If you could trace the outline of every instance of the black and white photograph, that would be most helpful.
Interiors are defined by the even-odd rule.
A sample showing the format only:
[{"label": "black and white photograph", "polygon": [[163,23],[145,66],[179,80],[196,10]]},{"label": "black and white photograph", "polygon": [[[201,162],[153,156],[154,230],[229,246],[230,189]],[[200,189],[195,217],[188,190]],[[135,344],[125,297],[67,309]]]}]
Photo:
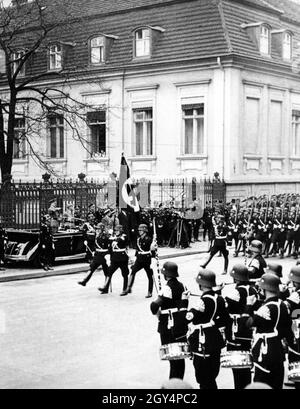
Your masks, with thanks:
[{"label": "black and white photograph", "polygon": [[97,403],[104,406],[145,407],[151,405],[200,406],[201,390],[300,390],[300,0],[1,0],[0,5],[0,390],[97,390]]}]

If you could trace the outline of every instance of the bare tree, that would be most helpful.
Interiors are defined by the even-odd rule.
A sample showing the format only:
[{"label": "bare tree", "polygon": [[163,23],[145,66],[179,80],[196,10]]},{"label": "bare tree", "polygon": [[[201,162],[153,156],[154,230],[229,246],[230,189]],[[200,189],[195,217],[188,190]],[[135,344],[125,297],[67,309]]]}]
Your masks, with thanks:
[{"label": "bare tree", "polygon": [[[30,1],[16,0],[9,6],[4,3],[0,7],[0,85],[2,90],[0,94],[0,165],[2,181],[10,180],[12,168],[14,151],[14,145],[19,144],[25,139],[29,150],[28,154],[41,166],[52,172],[51,168],[44,159],[42,154],[32,144],[34,135],[40,136],[45,129],[46,120],[54,113],[60,113],[72,131],[73,138],[79,141],[85,149],[89,149],[88,141],[86,141],[79,131],[78,121],[85,120],[86,104],[71,97],[70,93],[69,78],[75,76],[79,66],[69,65],[50,70],[47,61],[49,61],[49,45],[54,42],[62,44],[67,53],[75,45],[70,39],[70,33],[83,28],[76,7],[76,1],[68,0],[34,0]],[[22,134],[16,132],[16,120],[21,117],[26,121],[27,131]],[[97,83],[101,88],[101,80]],[[59,84],[56,86],[44,84]]]}]

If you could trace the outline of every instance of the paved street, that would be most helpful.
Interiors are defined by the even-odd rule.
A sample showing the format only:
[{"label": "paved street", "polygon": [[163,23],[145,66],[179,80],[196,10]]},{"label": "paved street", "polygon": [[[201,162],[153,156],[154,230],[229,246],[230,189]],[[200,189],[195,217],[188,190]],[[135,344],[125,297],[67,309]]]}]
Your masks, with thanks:
[{"label": "paved street", "polygon": [[[96,288],[104,281],[102,272],[96,272],[88,287],[84,288],[76,283],[84,274],[71,275],[5,283],[0,284],[1,307],[0,338],[1,355],[0,372],[0,388],[74,388],[83,389],[87,388],[100,389],[106,388],[135,389],[144,388],[148,389],[159,388],[161,384],[168,376],[168,363],[159,360],[159,336],[156,331],[157,327],[157,318],[151,315],[149,308],[150,301],[144,298],[147,290],[147,281],[145,272],[138,273],[132,295],[120,297],[122,281],[120,272],[116,272],[113,278],[113,293],[108,295],[100,295]],[[179,265],[181,279],[192,292],[198,291],[194,278],[200,263],[207,255],[201,254],[174,259]],[[232,375],[231,370],[221,370],[218,382],[220,388],[233,388]],[[186,362],[186,380],[196,387],[191,360]],[[223,259],[216,257],[209,266],[218,274],[222,273]],[[288,272],[295,260],[283,259],[284,273]],[[231,259],[230,266],[238,260]],[[194,298],[190,302],[194,302],[198,299]]]}]

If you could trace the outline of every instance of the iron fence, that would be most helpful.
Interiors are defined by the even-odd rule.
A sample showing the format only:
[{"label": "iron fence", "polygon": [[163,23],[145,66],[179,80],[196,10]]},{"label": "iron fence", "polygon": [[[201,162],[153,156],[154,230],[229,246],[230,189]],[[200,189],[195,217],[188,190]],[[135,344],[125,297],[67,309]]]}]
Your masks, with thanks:
[{"label": "iron fence", "polygon": [[[101,208],[109,207],[113,209],[118,206],[119,188],[117,180],[106,181],[87,181],[82,178],[75,181],[70,180],[56,181],[44,178],[43,182],[26,183],[13,181],[5,185],[0,185],[0,221],[5,228],[28,229],[35,229],[39,227],[41,215],[47,212],[53,200],[63,213],[69,204],[80,209],[81,216],[84,220],[91,205]],[[192,202],[196,200],[202,208],[208,205],[216,206],[225,203],[226,193],[226,184],[220,181],[200,179],[195,178],[191,182],[184,179],[168,179],[160,181],[154,181],[142,179],[135,182],[135,192],[142,208],[154,207],[173,207],[183,210],[189,207]]]}]

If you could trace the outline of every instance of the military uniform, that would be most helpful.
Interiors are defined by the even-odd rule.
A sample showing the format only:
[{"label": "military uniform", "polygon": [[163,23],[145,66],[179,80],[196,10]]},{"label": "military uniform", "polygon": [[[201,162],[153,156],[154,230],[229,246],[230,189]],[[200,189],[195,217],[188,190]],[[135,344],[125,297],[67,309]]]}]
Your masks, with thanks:
[{"label": "military uniform", "polygon": [[48,222],[45,218],[40,225],[39,241],[39,245],[38,250],[41,264],[45,270],[47,270],[52,269],[52,265],[55,259],[55,254],[53,238],[51,226],[49,224],[49,220]]},{"label": "military uniform", "polygon": [[86,257],[87,261],[91,261],[93,257],[93,253],[95,250],[95,219],[94,217],[91,213],[89,217],[88,216],[88,221],[83,224],[82,228],[84,241],[86,245]]},{"label": "military uniform", "polygon": [[128,239],[127,235],[123,233],[123,226],[116,226],[117,235],[109,238],[111,243],[110,247],[111,263],[107,275],[104,287],[98,290],[103,294],[108,293],[108,289],[111,282],[112,277],[116,270],[120,268],[123,278],[123,292],[119,295],[123,295],[124,291],[126,291],[128,283],[128,277],[129,273],[128,266],[128,255],[127,251],[128,243]]},{"label": "military uniform", "polygon": [[[293,283],[294,287],[294,291],[287,297],[286,301],[292,320],[293,341],[289,347],[289,352],[288,357],[289,363],[300,362],[300,266],[296,266],[291,269],[289,276],[289,280]],[[295,385],[297,389],[300,389],[300,382],[296,382]]]},{"label": "military uniform", "polygon": [[99,224],[96,228],[96,233],[95,242],[93,246],[95,250],[93,254],[93,258],[90,265],[90,269],[89,273],[85,279],[79,282],[79,284],[85,286],[91,278],[95,271],[101,266],[102,266],[103,271],[106,278],[108,275],[108,267],[107,262],[105,256],[109,254],[110,244],[109,239],[109,235],[104,231],[105,227],[103,224]]},{"label": "military uniform", "polygon": [[280,279],[273,274],[268,273],[263,275],[259,282],[260,288],[269,292],[270,296],[266,299],[264,303],[256,312],[251,304],[246,308],[250,316],[247,322],[248,326],[256,329],[252,350],[255,369],[254,382],[259,382],[266,383],[274,389],[282,389],[284,376],[284,365],[285,355],[282,343],[283,338],[290,344],[292,339],[291,322],[287,307],[284,302],[278,298]]},{"label": "military uniform", "polygon": [[148,231],[148,227],[143,224],[139,226],[139,232],[146,232],[142,236],[137,239],[136,259],[134,264],[131,268],[131,274],[130,274],[128,287],[123,295],[126,295],[132,291],[132,287],[134,283],[136,273],[143,269],[145,270],[148,278],[148,293],[146,298],[150,298],[152,295],[154,281],[153,280],[153,271],[151,268],[152,253],[151,249],[152,243],[152,238],[146,234]]},{"label": "military uniform", "polygon": [[248,264],[248,268],[250,271],[250,279],[258,279],[265,273],[265,269],[267,266],[266,262],[262,256],[261,254],[262,250],[262,244],[261,242],[257,240],[253,240],[249,248],[252,253],[252,257],[249,263]]},{"label": "military uniform", "polygon": [[201,389],[217,389],[216,379],[219,373],[220,367],[220,358],[221,350],[225,345],[225,341],[221,333],[219,328],[228,326],[229,322],[229,316],[226,308],[224,299],[211,289],[216,286],[215,277],[215,273],[201,268],[196,280],[199,285],[206,288],[199,302],[198,308],[193,308],[187,313],[186,318],[189,325],[189,330],[187,336],[193,356],[193,361],[196,379]]},{"label": "military uniform", "polygon": [[[188,300],[183,298],[183,294],[186,290],[185,286],[180,282],[178,280],[178,268],[176,264],[171,262],[166,262],[163,267],[162,272],[168,281],[164,287],[156,300],[151,303],[150,308],[153,315],[157,314],[159,319],[158,328],[162,345],[166,345],[186,341],[187,325],[185,318],[186,311],[188,304]],[[184,358],[179,360],[170,360],[170,368],[169,379],[174,378],[183,379],[185,371],[185,362]]]},{"label": "military uniform", "polygon": [[[227,304],[227,309],[230,315],[231,321],[231,325],[226,328],[227,351],[251,351],[252,334],[252,330],[245,325],[249,316],[246,312],[247,302],[247,297],[253,295],[257,297],[257,292],[253,286],[252,287],[249,281],[249,272],[246,266],[242,264],[238,264],[232,267],[232,270],[230,274],[236,283],[235,289],[231,289],[223,294]],[[235,388],[239,390],[244,389],[247,385],[251,383],[251,368],[242,368],[240,369],[233,369],[234,382]]]}]

